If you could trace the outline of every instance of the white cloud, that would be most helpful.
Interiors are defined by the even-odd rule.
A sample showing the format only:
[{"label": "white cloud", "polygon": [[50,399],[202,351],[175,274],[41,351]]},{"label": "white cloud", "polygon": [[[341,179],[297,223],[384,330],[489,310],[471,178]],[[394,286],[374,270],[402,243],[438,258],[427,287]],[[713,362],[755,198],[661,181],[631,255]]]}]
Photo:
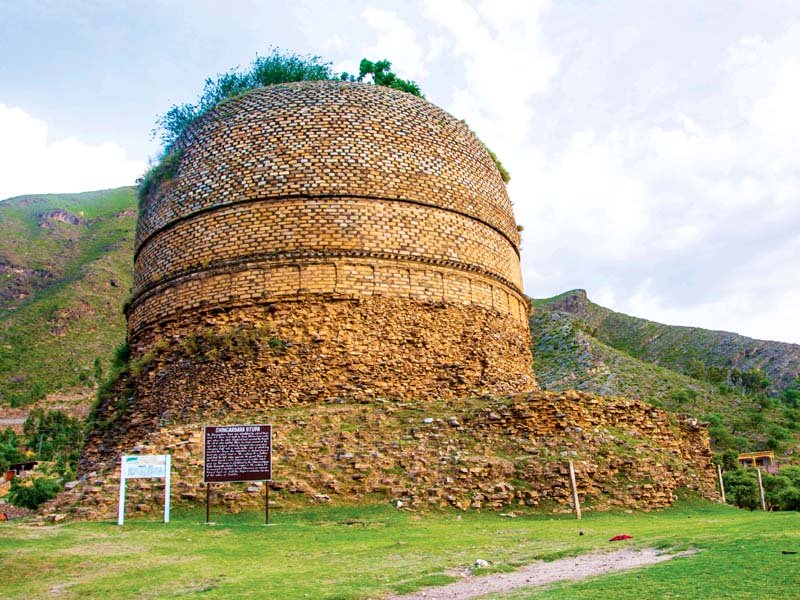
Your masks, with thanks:
[{"label": "white cloud", "polygon": [[[427,76],[426,64],[428,59],[422,46],[417,40],[417,33],[394,12],[368,6],[361,15],[368,25],[376,31],[378,38],[375,43],[364,50],[364,56],[372,60],[381,60],[387,58],[393,61],[392,70],[404,79],[415,80]],[[354,69],[357,74],[359,69]]]},{"label": "white cloud", "polygon": [[147,168],[144,162],[128,159],[124,149],[112,142],[95,145],[86,144],[73,137],[60,140],[48,140],[48,128],[46,123],[29,115],[22,109],[0,104],[0,164],[3,174],[0,178],[0,199],[26,194],[40,193],[79,192],[133,184],[136,178]]},{"label": "white cloud", "polygon": [[[576,284],[597,291],[617,309],[651,319],[741,332],[753,336],[800,342],[800,321],[797,317],[800,290],[800,220],[800,60],[800,27],[793,27],[771,42],[750,35],[732,46],[721,69],[726,87],[708,99],[726,105],[726,119],[701,119],[676,110],[670,119],[645,115],[616,123],[613,130],[601,136],[595,131],[574,131],[559,148],[553,145],[524,149],[511,161],[512,197],[516,201],[517,217],[525,225],[526,250],[523,254],[527,284],[531,279],[551,293],[575,286],[575,282],[543,281],[540,263],[559,265],[552,273],[571,273],[584,280]],[[544,294],[530,286],[527,291],[535,296]]]},{"label": "white cloud", "polygon": [[594,260],[622,260],[640,250],[639,245],[646,227],[644,210],[647,202],[647,191],[644,183],[626,172],[624,148],[619,141],[607,140],[597,141],[592,131],[582,131],[573,135],[564,151],[538,159],[522,149],[509,160],[512,170],[511,198],[515,200],[517,218],[524,223],[531,257],[540,260],[543,252],[549,255],[566,246],[572,252]]},{"label": "white cloud", "polygon": [[[665,296],[654,289],[653,279],[646,279],[637,286],[631,296],[620,301],[612,297],[611,303],[617,310],[671,325],[692,325],[717,330],[730,331],[756,338],[783,341],[800,341],[800,320],[786,317],[796,314],[800,301],[800,282],[797,277],[787,281],[776,281],[767,270],[766,279],[756,269],[756,263],[764,263],[759,260],[744,268],[728,288],[723,290],[713,298],[686,306],[673,306]],[[783,262],[770,265],[773,276],[778,265],[780,269],[789,268],[795,263],[800,248],[796,243],[791,263]]]},{"label": "white cloud", "polygon": [[342,38],[337,34],[323,41],[321,48],[326,51],[331,51],[335,52],[343,50],[346,46],[346,44]]},{"label": "white cloud", "polygon": [[549,1],[505,1],[481,2],[474,6],[461,0],[426,0],[423,4],[423,14],[444,30],[450,41],[452,53],[463,61],[465,87],[454,90],[448,109],[457,116],[465,119],[476,132],[498,152],[507,155],[525,143],[534,114],[530,101],[534,95],[545,92],[558,70],[557,58],[544,46],[541,19],[549,8]]}]

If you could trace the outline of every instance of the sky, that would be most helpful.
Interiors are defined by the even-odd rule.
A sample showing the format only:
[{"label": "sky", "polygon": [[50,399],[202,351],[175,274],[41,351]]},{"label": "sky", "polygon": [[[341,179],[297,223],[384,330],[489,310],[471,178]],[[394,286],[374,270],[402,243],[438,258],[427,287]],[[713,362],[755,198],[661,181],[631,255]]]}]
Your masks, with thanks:
[{"label": "sky", "polygon": [[581,0],[506,2],[501,0],[313,1],[188,0],[184,1],[0,0],[0,198],[36,193],[85,191],[132,184],[160,150],[150,134],[156,117],[175,103],[195,101],[205,78],[252,61],[273,47],[325,57],[337,70],[356,71],[360,58],[390,59],[399,76],[417,81],[429,100],[465,120],[496,153],[512,175],[508,188],[518,222],[523,225],[522,264],[525,293],[543,298],[582,287],[597,304],[660,322],[733,331],[753,337],[800,343],[800,3],[795,0]]}]

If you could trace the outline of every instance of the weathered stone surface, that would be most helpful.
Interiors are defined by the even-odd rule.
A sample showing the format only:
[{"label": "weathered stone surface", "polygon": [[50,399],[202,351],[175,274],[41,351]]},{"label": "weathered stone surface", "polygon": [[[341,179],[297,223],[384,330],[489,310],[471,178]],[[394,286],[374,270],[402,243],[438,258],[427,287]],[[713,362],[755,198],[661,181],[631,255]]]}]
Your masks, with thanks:
[{"label": "weathered stone surface", "polygon": [[[133,298],[128,317],[129,339],[140,356],[162,340],[184,336],[201,327],[220,329],[245,323],[274,328],[274,340],[313,348],[310,373],[299,365],[282,374],[277,394],[308,398],[449,395],[535,389],[529,355],[528,306],[521,289],[519,236],[505,187],[489,154],[467,126],[423,99],[378,86],[337,82],[312,82],[268,87],[233,100],[199,120],[179,143],[182,153],[175,178],[143,200],[137,234]],[[335,376],[318,378],[321,368]]]},{"label": "weathered stone surface", "polygon": [[[312,502],[347,502],[370,495],[383,496],[405,508],[417,509],[434,506],[498,510],[512,506],[555,506],[557,510],[569,510],[570,494],[566,460],[573,459],[582,502],[586,510],[602,510],[614,507],[649,509],[667,507],[675,498],[676,489],[687,488],[709,498],[717,498],[706,428],[694,421],[681,419],[642,402],[580,393],[535,392],[502,399],[461,399],[428,404],[424,410],[435,422],[424,425],[414,404],[383,401],[367,403],[314,403],[270,410],[236,411],[219,416],[220,422],[270,421],[275,425],[273,498]],[[178,504],[203,502],[205,492],[202,482],[202,421],[160,428],[142,437],[142,453],[170,452],[173,457],[173,501]],[[87,517],[74,508],[91,506],[95,517],[113,518],[118,481],[119,455],[127,451],[122,439],[107,458],[92,463],[96,474],[65,494],[47,512],[70,510],[75,517]],[[229,510],[263,506],[264,494],[245,484],[218,485],[213,502]],[[129,485],[129,507],[160,506],[164,486],[155,481],[148,489]],[[445,420],[455,416],[462,425],[456,429]]]}]

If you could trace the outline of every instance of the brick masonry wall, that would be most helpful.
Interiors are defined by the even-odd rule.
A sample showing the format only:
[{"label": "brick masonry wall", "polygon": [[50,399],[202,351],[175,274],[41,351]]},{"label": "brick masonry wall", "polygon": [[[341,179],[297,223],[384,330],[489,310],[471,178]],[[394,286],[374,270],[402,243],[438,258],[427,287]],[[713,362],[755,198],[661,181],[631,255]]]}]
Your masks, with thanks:
[{"label": "brick masonry wall", "polygon": [[175,181],[144,201],[137,236],[137,250],[147,237],[181,217],[243,200],[293,196],[308,197],[350,196],[391,200],[402,199],[466,214],[499,230],[516,246],[520,242],[510,203],[499,173],[482,144],[464,123],[421,98],[384,87],[340,82],[307,82],[267,87],[222,104],[198,121],[183,139],[183,155]]},{"label": "brick masonry wall", "polygon": [[[275,261],[270,264],[243,262],[176,277],[163,285],[155,286],[137,298],[129,314],[128,325],[130,335],[137,345],[141,344],[144,332],[156,330],[168,333],[172,323],[194,323],[202,321],[202,314],[249,305],[258,306],[307,298],[338,300],[359,298],[366,301],[373,297],[385,297],[414,300],[421,303],[416,311],[433,302],[443,302],[471,307],[477,311],[491,310],[513,321],[522,343],[529,341],[527,301],[520,294],[488,277],[436,265],[421,265],[411,269],[407,263],[376,258],[326,259],[310,258],[303,261]],[[451,327],[452,323],[438,323],[435,327]],[[295,313],[295,318],[300,319],[302,315]],[[409,310],[415,305],[405,304]]]},{"label": "brick masonry wall", "polygon": [[520,292],[522,286],[517,251],[500,233],[485,224],[460,214],[407,203],[353,198],[295,198],[230,205],[213,212],[201,213],[153,236],[136,257],[135,293],[139,293],[158,281],[183,273],[206,269],[210,266],[248,258],[266,261],[321,256],[372,255],[428,264],[449,264],[464,270],[477,270]]},{"label": "brick masonry wall", "polygon": [[[307,393],[329,397],[345,393],[337,381],[356,380],[362,387],[397,397],[505,392],[535,387],[529,356],[528,305],[523,293],[519,260],[519,237],[504,184],[485,147],[464,124],[420,98],[376,86],[338,82],[315,82],[274,86],[231,100],[200,119],[180,141],[182,152],[176,175],[143,201],[137,231],[133,298],[128,315],[128,332],[136,355],[142,355],[157,341],[205,328],[230,325],[234,315],[249,322],[262,314],[261,326],[274,326],[276,306],[283,322],[296,324],[293,341],[300,347],[314,338],[322,303],[335,303],[337,318],[350,324],[348,336],[313,341],[324,367],[338,374],[322,382],[297,369],[284,381],[296,399]],[[429,349],[441,343],[441,351],[420,352],[410,338],[422,339]],[[453,382],[453,372],[471,373],[445,392],[441,382]],[[385,369],[388,356],[396,368]],[[466,336],[471,327],[481,335]],[[348,352],[359,359],[341,359]]]}]

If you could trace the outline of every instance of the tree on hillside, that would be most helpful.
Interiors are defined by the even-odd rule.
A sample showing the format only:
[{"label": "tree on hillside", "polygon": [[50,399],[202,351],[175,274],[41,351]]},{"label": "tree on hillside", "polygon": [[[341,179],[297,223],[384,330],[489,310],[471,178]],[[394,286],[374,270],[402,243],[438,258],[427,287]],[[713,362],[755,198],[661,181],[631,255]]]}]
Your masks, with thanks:
[{"label": "tree on hillside", "polygon": [[23,455],[19,448],[19,442],[18,437],[9,426],[4,431],[0,430],[0,473],[6,473],[10,464],[22,460]]},{"label": "tree on hillside", "polygon": [[37,451],[37,460],[50,461],[55,461],[60,472],[73,471],[83,442],[83,432],[81,422],[60,410],[45,411],[40,408],[35,408],[30,413],[23,426],[23,433],[27,438],[28,446]]},{"label": "tree on hillside", "polygon": [[800,408],[800,377],[797,377],[784,391],[781,398],[785,405],[791,408]]},{"label": "tree on hillside", "polygon": [[765,391],[770,385],[770,379],[759,369],[755,368],[748,371],[741,371],[735,368],[731,372],[731,380],[734,385],[738,386],[747,393],[753,394]]}]

